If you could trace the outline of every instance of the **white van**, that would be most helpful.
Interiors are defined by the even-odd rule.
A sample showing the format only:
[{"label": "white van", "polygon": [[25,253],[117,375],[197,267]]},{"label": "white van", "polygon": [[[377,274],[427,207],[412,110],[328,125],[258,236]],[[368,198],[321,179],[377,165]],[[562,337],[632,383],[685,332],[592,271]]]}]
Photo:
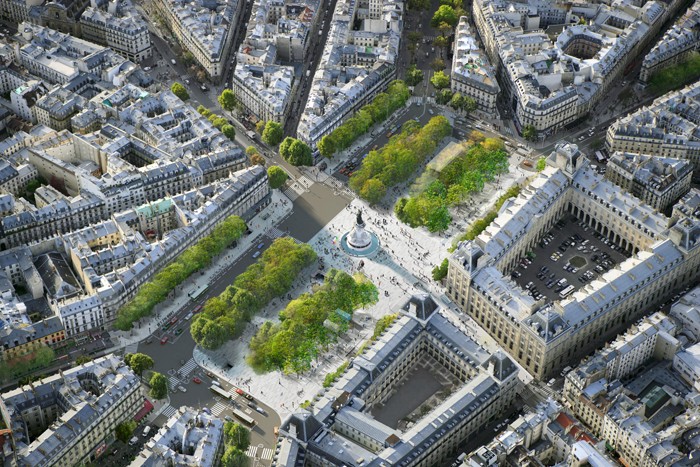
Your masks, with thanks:
[{"label": "white van", "polygon": [[221,387],[221,385],[218,380],[212,380],[212,384],[216,386]]},{"label": "white van", "polygon": [[144,430],[142,435],[143,437],[147,437],[149,434],[151,430],[151,426],[146,426],[146,428]]},{"label": "white van", "polygon": [[131,446],[135,445],[138,441],[138,437],[136,436],[135,436],[131,438],[128,444]]}]

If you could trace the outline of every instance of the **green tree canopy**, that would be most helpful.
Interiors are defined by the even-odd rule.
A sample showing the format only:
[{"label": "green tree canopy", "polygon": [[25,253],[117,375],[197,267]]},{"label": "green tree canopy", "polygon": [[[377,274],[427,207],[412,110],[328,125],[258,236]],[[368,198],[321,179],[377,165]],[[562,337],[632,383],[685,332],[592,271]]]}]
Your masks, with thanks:
[{"label": "green tree canopy", "polygon": [[[227,119],[222,117],[218,116],[216,117],[212,123],[217,128],[221,130],[222,130],[224,125],[228,125]],[[233,127],[231,127],[231,130],[233,130]],[[234,131],[234,137],[235,135],[235,129]]]},{"label": "green tree canopy", "polygon": [[441,105],[443,105],[448,104],[451,100],[453,96],[452,90],[448,89],[441,89],[436,95],[436,102]]},{"label": "green tree canopy", "polygon": [[258,150],[253,146],[248,146],[245,151],[246,153],[246,155],[251,156],[255,154],[258,154]]},{"label": "green tree canopy", "polygon": [[443,279],[447,276],[449,264],[448,258],[445,258],[440,265],[435,266],[432,271],[432,277],[437,283]]},{"label": "green tree canopy", "polygon": [[295,166],[310,165],[313,163],[312,152],[310,147],[298,139],[287,137],[280,145],[280,154],[286,161]]},{"label": "green tree canopy", "polygon": [[221,467],[247,467],[249,464],[249,459],[244,452],[234,446],[228,446],[225,451],[221,458],[220,463]]},{"label": "green tree canopy", "polygon": [[438,90],[446,88],[450,85],[450,79],[441,69],[440,71],[436,71],[433,75],[430,80],[432,85]]},{"label": "green tree canopy", "polygon": [[174,82],[171,86],[171,91],[179,98],[183,101],[187,101],[190,97],[186,89],[182,84],[178,82]]},{"label": "green tree canopy", "polygon": [[283,135],[283,131],[282,127],[279,123],[272,121],[268,121],[265,125],[264,131],[262,133],[262,140],[267,144],[271,146],[276,146],[282,141]]},{"label": "green tree canopy", "polygon": [[281,188],[288,179],[288,175],[284,170],[277,166],[270,166],[267,170],[268,177],[271,189],[276,189]]},{"label": "green tree canopy", "polygon": [[222,124],[221,130],[224,135],[228,138],[233,141],[235,140],[235,128],[231,125],[227,123],[223,125]]},{"label": "green tree canopy", "polygon": [[124,357],[125,363],[140,377],[144,371],[153,367],[154,363],[153,359],[149,356],[145,354],[141,353],[135,353],[131,354],[127,353]]},{"label": "green tree canopy", "polygon": [[457,24],[459,18],[458,18],[453,7],[449,5],[441,5],[438,9],[433,16],[431,20],[431,26],[435,27],[439,27],[440,24],[444,22],[453,27]]},{"label": "green tree canopy", "polygon": [[522,136],[529,141],[535,141],[537,138],[537,132],[536,128],[532,125],[525,125],[522,130]]},{"label": "green tree canopy", "polygon": [[415,65],[411,65],[406,72],[406,84],[410,86],[415,86],[419,84],[423,79],[424,75],[422,70],[418,69]]},{"label": "green tree canopy", "polygon": [[222,108],[228,111],[232,111],[235,109],[237,102],[236,96],[231,89],[224,89],[217,99]]},{"label": "green tree canopy", "polygon": [[224,431],[226,444],[233,446],[244,452],[247,450],[250,444],[250,430],[238,423],[226,422],[224,426]]},{"label": "green tree canopy", "polygon": [[168,381],[166,377],[162,374],[157,372],[153,372],[150,379],[149,383],[151,388],[149,394],[155,399],[163,399],[167,396],[168,390]]},{"label": "green tree canopy", "polygon": [[261,120],[256,123],[256,132],[261,135],[264,131],[266,124],[266,122]]},{"label": "green tree canopy", "polygon": [[135,421],[131,420],[128,420],[119,424],[115,428],[115,434],[116,438],[126,444],[130,440],[137,425]]},{"label": "green tree canopy", "polygon": [[266,162],[262,155],[256,153],[256,154],[251,155],[250,158],[251,164],[256,165],[265,166]]},{"label": "green tree canopy", "polygon": [[546,167],[546,158],[543,156],[539,158],[536,165],[536,170],[539,172],[543,171]]}]

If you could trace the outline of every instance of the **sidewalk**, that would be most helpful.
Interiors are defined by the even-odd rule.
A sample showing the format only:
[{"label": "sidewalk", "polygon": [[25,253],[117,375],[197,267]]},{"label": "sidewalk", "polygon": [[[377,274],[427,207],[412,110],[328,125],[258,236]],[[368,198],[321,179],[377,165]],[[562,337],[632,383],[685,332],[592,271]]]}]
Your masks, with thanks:
[{"label": "sidewalk", "polygon": [[[247,225],[253,233],[238,240],[238,246],[234,249],[225,252],[213,260],[210,266],[204,270],[204,274],[195,273],[175,290],[174,296],[157,306],[152,316],[140,320],[134,324],[134,328],[130,332],[116,331],[110,331],[110,336],[115,345],[114,350],[136,344],[145,339],[153,332],[157,330],[161,325],[184,306],[190,302],[190,298],[186,293],[196,284],[209,284],[231,266],[270,229],[275,226],[284,218],[291,214],[293,205],[279,190],[272,190],[271,203],[250,221]],[[269,214],[268,219],[263,219],[265,214]]]},{"label": "sidewalk", "polygon": [[[425,229],[413,229],[399,222],[391,211],[381,212],[370,208],[357,198],[319,232],[309,243],[323,260],[326,269],[337,268],[350,273],[361,271],[379,288],[379,300],[374,306],[354,311],[354,324],[327,352],[319,354],[310,371],[300,376],[283,374],[279,371],[257,375],[244,359],[249,352],[248,343],[258,327],[268,320],[279,323],[278,314],[290,301],[286,298],[274,300],[252,320],[241,338],[211,352],[196,348],[193,356],[197,363],[220,378],[250,393],[278,412],[282,418],[298,409],[299,403],[312,399],[322,388],[322,381],[326,374],[337,369],[342,362],[355,355],[357,348],[373,333],[376,320],[388,314],[395,313],[411,294],[430,292],[447,308],[452,308],[455,319],[459,317],[465,321],[475,339],[491,351],[497,348],[497,344],[470,319],[456,312],[456,307],[445,301],[443,286],[431,280],[431,269],[448,255],[447,249],[451,244],[452,238],[431,234]],[[339,248],[339,239],[354,226],[358,209],[363,210],[363,218],[369,230],[378,235],[381,249],[372,257],[360,259],[348,256]],[[292,299],[311,290],[313,270],[303,272],[295,282],[290,293]],[[497,196],[497,189],[488,190],[489,196]],[[359,264],[362,259],[364,266],[360,269]]]}]

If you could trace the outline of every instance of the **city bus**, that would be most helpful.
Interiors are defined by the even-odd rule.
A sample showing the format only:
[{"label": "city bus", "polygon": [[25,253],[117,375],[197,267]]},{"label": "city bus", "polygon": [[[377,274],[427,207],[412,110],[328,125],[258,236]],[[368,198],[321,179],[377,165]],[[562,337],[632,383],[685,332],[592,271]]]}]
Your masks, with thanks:
[{"label": "city bus", "polygon": [[209,389],[216,394],[227,400],[231,400],[233,399],[233,395],[220,387],[212,384]]},{"label": "city bus", "polygon": [[574,287],[573,285],[569,285],[564,289],[559,294],[562,299],[565,298],[570,295],[574,291]]},{"label": "city bus", "polygon": [[199,299],[208,291],[209,287],[207,284],[206,286],[205,286],[194,293],[193,294],[191,297],[192,300],[197,300]]},{"label": "city bus", "polygon": [[233,415],[240,420],[246,425],[250,427],[254,426],[256,422],[255,421],[254,419],[243,412],[237,409],[232,409]]}]

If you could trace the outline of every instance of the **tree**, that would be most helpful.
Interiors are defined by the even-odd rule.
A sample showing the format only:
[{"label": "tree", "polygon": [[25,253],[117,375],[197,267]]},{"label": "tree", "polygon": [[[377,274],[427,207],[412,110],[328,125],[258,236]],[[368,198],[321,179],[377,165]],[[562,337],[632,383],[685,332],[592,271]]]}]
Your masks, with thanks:
[{"label": "tree", "polygon": [[227,445],[235,447],[244,452],[247,450],[250,444],[250,431],[239,423],[226,422],[224,426],[224,432]]},{"label": "tree", "polygon": [[287,173],[284,170],[277,166],[272,166],[267,169],[267,171],[270,187],[273,189],[277,189],[283,186],[286,181],[287,181],[288,177]]},{"label": "tree", "polygon": [[334,140],[331,135],[324,135],[321,139],[317,144],[317,148],[322,156],[327,158],[331,158],[336,151],[336,145]]},{"label": "tree", "polygon": [[290,137],[286,137],[279,146],[279,153],[286,161],[295,166],[306,165],[310,165],[313,163],[312,156],[312,152],[310,147],[298,139]]},{"label": "tree", "polygon": [[258,134],[262,135],[266,125],[266,122],[261,120],[257,122],[255,127]]},{"label": "tree", "polygon": [[233,446],[228,446],[226,450],[222,456],[220,463],[221,467],[247,467],[249,463],[249,459],[244,452],[237,448]]},{"label": "tree", "polygon": [[245,151],[246,155],[251,156],[255,154],[258,154],[258,149],[253,146],[248,146]]},{"label": "tree", "polygon": [[438,9],[433,16],[431,20],[431,26],[435,27],[439,27],[440,24],[444,22],[453,27],[457,24],[458,20],[459,19],[454,10],[454,8],[448,5],[441,5]]},{"label": "tree", "polygon": [[448,89],[441,89],[436,95],[436,102],[441,105],[444,105],[450,102],[453,96],[452,90]]},{"label": "tree", "polygon": [[[225,118],[218,116],[217,115],[215,119],[213,119],[212,123],[216,128],[222,130],[223,126],[228,124],[227,120]],[[235,135],[235,129],[234,131],[234,137]]]},{"label": "tree", "polygon": [[443,89],[448,87],[450,83],[450,78],[442,71],[437,71],[431,78],[430,80],[433,86],[438,90]]},{"label": "tree", "polygon": [[445,64],[444,60],[438,57],[432,61],[430,65],[433,70],[433,71],[437,72],[441,71],[445,69]]},{"label": "tree", "polygon": [[422,70],[418,69],[415,65],[411,65],[411,66],[406,72],[406,84],[410,86],[415,86],[419,84],[423,79],[424,75]]},{"label": "tree", "polygon": [[446,37],[441,35],[436,37],[433,42],[433,45],[438,48],[447,49],[449,46],[450,40]]},{"label": "tree", "polygon": [[153,367],[154,363],[153,359],[149,356],[145,354],[141,353],[134,353],[132,354],[127,354],[123,357],[125,362],[140,378],[142,373],[142,372]]},{"label": "tree", "polygon": [[250,156],[250,158],[251,164],[255,165],[264,166],[266,165],[266,161],[265,161],[264,157],[257,153],[256,153]]},{"label": "tree", "polygon": [[183,101],[187,101],[190,97],[186,89],[181,83],[177,82],[176,82],[171,85],[171,91],[179,98]]},{"label": "tree", "polygon": [[423,36],[422,32],[416,31],[409,31],[407,35],[407,39],[409,43],[413,43],[416,44],[422,40]]},{"label": "tree", "polygon": [[236,96],[231,89],[224,89],[217,99],[222,108],[228,111],[233,111],[236,106],[237,102]]},{"label": "tree", "polygon": [[440,265],[435,266],[432,271],[432,278],[437,282],[439,282],[447,276],[449,263],[447,258],[445,258]]},{"label": "tree", "polygon": [[522,136],[529,141],[535,141],[537,138],[537,132],[536,128],[532,125],[525,125],[522,130]]},{"label": "tree", "polygon": [[235,130],[233,126],[227,123],[221,127],[221,129],[222,133],[228,138],[233,141],[234,139],[235,141]]},{"label": "tree", "polygon": [[361,197],[367,201],[372,205],[376,204],[382,200],[386,193],[386,188],[384,184],[379,180],[375,179],[371,179],[366,181],[363,186],[359,193]]},{"label": "tree", "polygon": [[205,115],[205,113],[210,113],[210,112],[207,108],[200,104],[197,108],[198,113],[202,114],[200,115]]},{"label": "tree", "polygon": [[536,170],[539,172],[543,171],[546,167],[546,158],[543,156],[539,158],[536,164]]},{"label": "tree", "polygon": [[195,60],[193,55],[190,51],[186,51],[182,54],[181,58],[181,62],[182,60],[184,66],[187,67],[193,64]]},{"label": "tree", "polygon": [[268,121],[265,125],[264,130],[262,134],[262,138],[265,143],[271,146],[276,146],[282,141],[283,135],[283,131],[282,127],[279,123],[272,121]]},{"label": "tree", "polygon": [[[454,27],[445,22],[441,22],[438,26],[439,31],[440,29],[441,36],[447,39],[447,36],[452,33]],[[448,39],[447,44],[449,44],[449,40]],[[459,15],[456,16],[459,18]]]},{"label": "tree", "polygon": [[151,388],[149,394],[155,399],[163,399],[167,396],[168,390],[168,381],[164,375],[158,372],[154,372],[151,377],[149,383]]},{"label": "tree", "polygon": [[136,427],[136,422],[132,420],[128,420],[119,424],[115,428],[115,437],[124,443],[128,443],[133,434]]},{"label": "tree", "polygon": [[88,362],[92,361],[92,358],[86,355],[81,355],[76,358],[75,363],[77,365],[81,365]]}]

